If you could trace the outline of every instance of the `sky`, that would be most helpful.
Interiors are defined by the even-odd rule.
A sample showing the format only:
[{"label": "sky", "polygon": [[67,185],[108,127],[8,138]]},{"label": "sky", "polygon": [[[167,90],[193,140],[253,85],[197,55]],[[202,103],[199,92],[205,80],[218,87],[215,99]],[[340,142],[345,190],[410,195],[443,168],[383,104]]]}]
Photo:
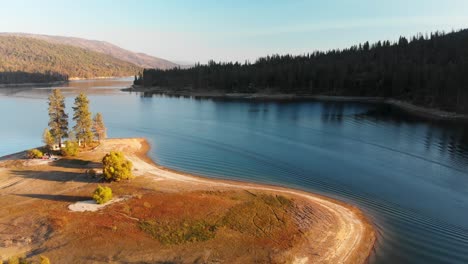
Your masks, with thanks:
[{"label": "sky", "polygon": [[70,36],[107,41],[126,49],[147,54],[181,63],[206,62],[211,59],[218,61],[253,61],[257,58],[271,54],[301,54],[318,50],[325,50],[343,48],[366,41],[389,40],[397,40],[399,36],[407,36],[439,30],[449,31],[455,29],[468,28],[468,0],[308,0],[234,0],[230,1],[216,0],[181,1],[177,0],[160,1],[156,0],[54,0],[46,1],[0,0],[0,32],[21,32],[52,35]]}]

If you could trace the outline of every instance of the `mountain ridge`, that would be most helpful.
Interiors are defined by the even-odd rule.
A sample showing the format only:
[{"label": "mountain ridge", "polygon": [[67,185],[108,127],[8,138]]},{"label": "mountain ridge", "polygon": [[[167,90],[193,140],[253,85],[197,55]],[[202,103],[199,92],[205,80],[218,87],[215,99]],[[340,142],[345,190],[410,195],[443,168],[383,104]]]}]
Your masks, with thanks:
[{"label": "mountain ridge", "polygon": [[176,63],[140,52],[135,52],[125,49],[106,41],[86,39],[84,38],[64,36],[57,36],[41,34],[37,34],[17,32],[0,32],[0,36],[15,36],[42,40],[51,43],[68,45],[93,51],[109,55],[117,59],[131,63],[142,68],[170,69],[179,66]]},{"label": "mountain ridge", "polygon": [[133,76],[143,69],[129,62],[117,59],[109,55],[69,45],[52,43],[42,40],[24,37],[12,36],[0,36],[0,83],[25,83],[36,82],[41,83],[59,81],[65,81],[69,79],[76,78],[114,77]]}]

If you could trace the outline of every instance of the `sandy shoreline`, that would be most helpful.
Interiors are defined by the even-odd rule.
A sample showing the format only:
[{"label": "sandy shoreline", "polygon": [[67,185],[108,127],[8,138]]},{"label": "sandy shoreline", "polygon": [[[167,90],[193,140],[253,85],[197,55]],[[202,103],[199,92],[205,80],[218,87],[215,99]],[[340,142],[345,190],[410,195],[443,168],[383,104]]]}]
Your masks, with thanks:
[{"label": "sandy shoreline", "polygon": [[[126,139],[109,139],[102,142],[100,146],[90,151],[81,153],[81,158],[93,158],[89,161],[96,161],[104,154],[112,150],[122,151],[133,162],[136,179],[112,185],[114,189],[144,186],[144,192],[192,193],[197,191],[222,192],[249,192],[282,195],[292,198],[311,209],[311,215],[313,220],[311,229],[304,234],[304,238],[289,250],[282,253],[294,256],[292,263],[365,263],[371,254],[376,238],[376,234],[373,225],[359,209],[345,203],[319,195],[283,187],[228,180],[212,179],[177,171],[157,165],[147,156],[150,146],[146,140],[141,138],[130,138]],[[44,219],[55,219],[71,224],[73,220],[59,220],[69,213],[69,206],[75,202],[89,200],[85,194],[93,190],[98,182],[90,179],[83,172],[88,168],[95,168],[97,163],[91,162],[88,167],[82,165],[78,159],[48,164],[30,164],[25,160],[21,160],[22,151],[8,156],[0,157],[0,204],[5,205],[0,208],[0,231],[7,237],[0,237],[0,258],[32,251],[37,247],[48,248],[47,255],[55,259],[75,261],[80,258],[80,254],[94,254],[87,251],[75,252],[71,254],[70,250],[85,247],[86,243],[70,244],[69,250],[56,248],[55,241],[76,240],[75,234],[70,236],[65,230],[59,231],[50,239]],[[115,206],[124,207],[139,197],[107,206],[102,214],[106,215],[115,210]],[[28,221],[42,223],[43,231],[33,236],[35,228]],[[72,212],[74,218],[86,217],[90,213]],[[135,260],[141,260],[135,249],[144,250],[143,248],[128,249],[135,254]],[[125,219],[133,226],[135,219],[127,215]],[[120,197],[137,193],[131,192],[124,192]],[[49,209],[53,207],[54,216],[50,216]],[[95,232],[105,232],[106,229],[98,228]],[[120,217],[125,216],[122,212],[115,213]],[[85,232],[84,241],[90,241]],[[49,199],[51,202],[44,203],[43,198]],[[144,243],[153,243],[151,239]],[[2,245],[11,245],[2,249]],[[127,239],[131,244],[132,238]],[[72,233],[76,229],[70,228]],[[34,229],[29,230],[28,226]],[[133,239],[143,239],[139,237]]]},{"label": "sandy shoreline", "polygon": [[122,89],[122,91],[131,92],[140,92],[152,94],[163,94],[171,96],[179,96],[201,98],[240,100],[276,101],[326,101],[349,102],[380,103],[389,105],[419,117],[438,120],[457,121],[461,121],[468,122],[468,115],[455,113],[437,109],[419,106],[403,101],[381,97],[344,96],[310,95],[284,94],[270,94],[258,93],[254,94],[242,93],[231,93],[209,92],[169,91],[152,87],[133,86],[128,88]]},{"label": "sandy shoreline", "polygon": [[[345,203],[320,195],[273,185],[251,183],[238,181],[215,179],[211,179],[170,169],[157,164],[147,156],[150,146],[145,139],[112,139],[115,141],[121,141],[122,146],[131,145],[137,146],[138,151],[133,155],[126,156],[133,162],[136,169],[141,173],[149,173],[166,180],[177,181],[194,184],[207,185],[214,187],[244,189],[264,191],[272,192],[282,194],[288,194],[308,199],[313,202],[319,204],[340,218],[343,226],[336,235],[340,237],[336,246],[337,250],[331,249],[319,259],[315,259],[314,262],[321,263],[365,263],[369,257],[373,249],[376,238],[375,231],[372,224],[366,216],[357,208]],[[133,144],[128,142],[133,140]]]}]

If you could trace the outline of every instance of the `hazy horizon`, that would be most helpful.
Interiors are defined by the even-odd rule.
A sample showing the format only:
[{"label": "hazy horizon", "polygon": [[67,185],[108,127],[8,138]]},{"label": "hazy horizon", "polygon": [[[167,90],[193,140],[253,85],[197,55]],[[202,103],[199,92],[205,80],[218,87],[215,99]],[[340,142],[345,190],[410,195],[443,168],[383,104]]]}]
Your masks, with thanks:
[{"label": "hazy horizon", "polygon": [[222,61],[253,61],[259,57],[271,54],[301,54],[319,50],[342,49],[361,42],[383,40],[397,40],[400,35],[409,36],[419,33],[456,30],[468,27],[468,18],[463,13],[468,7],[468,2],[459,0],[447,1],[398,1],[376,3],[370,0],[352,1],[329,1],[325,3],[310,1],[281,2],[277,1],[261,1],[253,3],[246,1],[229,2],[225,1],[186,1],[142,1],[138,2],[124,1],[113,2],[109,1],[54,1],[37,2],[33,1],[20,1],[4,3],[0,27],[0,31],[65,36],[105,41],[135,52],[139,52],[180,63],[205,63],[209,60]]}]

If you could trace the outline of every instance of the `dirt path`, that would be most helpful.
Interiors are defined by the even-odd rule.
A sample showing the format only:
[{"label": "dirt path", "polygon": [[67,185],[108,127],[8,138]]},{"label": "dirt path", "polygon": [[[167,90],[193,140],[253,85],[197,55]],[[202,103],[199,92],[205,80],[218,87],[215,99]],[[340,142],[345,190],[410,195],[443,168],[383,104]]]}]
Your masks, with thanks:
[{"label": "dirt path", "polygon": [[297,256],[296,263],[355,263],[364,262],[372,248],[375,238],[374,230],[369,230],[370,225],[360,212],[356,209],[327,198],[304,192],[278,187],[268,187],[254,184],[230,182],[226,181],[207,179],[178,172],[152,164],[149,160],[143,160],[141,153],[147,143],[142,139],[113,139],[112,142],[107,141],[99,147],[103,151],[108,151],[118,149],[133,154],[127,154],[127,158],[133,162],[136,175],[153,174],[156,180],[161,180],[181,182],[212,187],[243,189],[274,192],[293,195],[305,198],[333,214],[338,220],[338,232],[329,234],[334,241],[335,246],[329,248],[318,256],[314,256],[313,260],[308,256]]}]

